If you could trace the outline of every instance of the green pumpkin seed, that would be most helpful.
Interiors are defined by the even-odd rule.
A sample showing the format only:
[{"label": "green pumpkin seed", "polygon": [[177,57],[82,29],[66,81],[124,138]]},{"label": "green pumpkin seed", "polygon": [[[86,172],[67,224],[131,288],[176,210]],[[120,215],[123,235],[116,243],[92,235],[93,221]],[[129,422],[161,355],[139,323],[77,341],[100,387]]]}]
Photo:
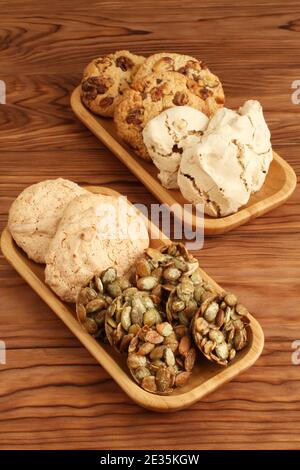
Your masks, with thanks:
[{"label": "green pumpkin seed", "polygon": [[159,368],[156,373],[156,379],[157,389],[161,392],[166,392],[169,390],[171,382],[172,375],[169,369],[168,369],[164,367],[163,368]]},{"label": "green pumpkin seed", "polygon": [[101,279],[103,284],[106,284],[111,283],[115,281],[117,277],[117,273],[115,269],[111,267],[107,269],[101,274]]},{"label": "green pumpkin seed", "polygon": [[158,319],[158,311],[154,308],[152,308],[148,310],[144,313],[143,320],[144,325],[152,326],[155,325]]},{"label": "green pumpkin seed", "polygon": [[90,318],[87,317],[83,324],[83,326],[89,334],[93,335],[97,333],[98,329],[97,323],[96,323],[94,319]]},{"label": "green pumpkin seed", "polygon": [[129,354],[127,361],[128,367],[131,369],[137,369],[138,367],[142,367],[146,366],[147,362],[147,360],[145,356],[143,356],[136,354]]},{"label": "green pumpkin seed", "polygon": [[115,298],[121,295],[122,294],[122,290],[118,280],[114,280],[116,281],[113,281],[108,284],[107,285],[107,290],[109,294],[112,298]]},{"label": "green pumpkin seed", "polygon": [[184,301],[177,299],[179,300],[175,300],[171,305],[173,312],[179,312],[185,309],[186,306]]},{"label": "green pumpkin seed", "polygon": [[228,347],[226,343],[224,342],[219,344],[218,344],[215,349],[216,354],[221,360],[225,360],[227,359],[229,354],[228,349]]},{"label": "green pumpkin seed", "polygon": [[96,298],[98,299],[91,300],[86,306],[86,311],[89,315],[89,313],[94,313],[106,307],[106,303],[104,299],[100,298]]},{"label": "green pumpkin seed", "polygon": [[164,356],[166,364],[171,367],[175,365],[175,357],[173,351],[168,347],[167,347],[164,352]]},{"label": "green pumpkin seed", "polygon": [[219,308],[219,306],[217,302],[212,302],[206,309],[204,313],[204,318],[209,322],[213,322],[215,319],[217,315]]},{"label": "green pumpkin seed", "polygon": [[163,357],[166,346],[162,345],[160,346],[156,346],[150,353],[150,358],[152,361],[159,360]]},{"label": "green pumpkin seed", "polygon": [[132,307],[131,314],[131,323],[134,324],[138,324],[136,325],[142,326],[143,322],[143,313],[142,313],[134,307]]},{"label": "green pumpkin seed", "polygon": [[137,282],[137,285],[138,289],[148,291],[154,288],[158,284],[158,280],[155,277],[151,276],[146,276],[148,277],[139,278]]},{"label": "green pumpkin seed", "polygon": [[157,389],[156,381],[154,376],[151,375],[144,378],[141,383],[142,388],[149,392],[156,393]]},{"label": "green pumpkin seed", "polygon": [[128,307],[124,307],[121,314],[121,324],[125,331],[128,331],[130,326],[131,326],[131,315],[130,317],[131,311],[131,306],[126,306]]},{"label": "green pumpkin seed", "polygon": [[162,322],[164,323],[157,324],[156,327],[158,333],[164,337],[166,337],[170,335],[173,331],[173,329],[170,323],[166,322]]},{"label": "green pumpkin seed", "polygon": [[226,304],[230,307],[234,307],[237,303],[237,297],[233,294],[228,293],[225,297],[224,300]]},{"label": "green pumpkin seed", "polygon": [[175,281],[181,277],[181,271],[175,267],[168,267],[170,268],[166,268],[163,272],[163,277],[168,281]]}]

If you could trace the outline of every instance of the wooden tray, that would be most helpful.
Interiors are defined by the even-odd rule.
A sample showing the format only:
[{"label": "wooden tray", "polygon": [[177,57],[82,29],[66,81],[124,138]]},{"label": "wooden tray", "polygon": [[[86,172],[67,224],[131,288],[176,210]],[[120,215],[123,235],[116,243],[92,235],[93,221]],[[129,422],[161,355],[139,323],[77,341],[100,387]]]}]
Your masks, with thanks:
[{"label": "wooden tray", "polygon": [[[16,246],[7,228],[3,232],[1,238],[1,250],[8,261],[24,279],[65,324],[101,365],[112,377],[130,398],[143,407],[156,411],[163,412],[174,411],[188,407],[253,365],[260,355],[264,344],[264,335],[259,323],[250,315],[251,336],[247,348],[237,355],[236,359],[226,368],[214,365],[199,354],[191,379],[183,388],[178,389],[170,396],[161,396],[152,394],[141,389],[133,380],[127,368],[125,359],[113,351],[110,346],[102,346],[91,336],[83,330],[77,320],[73,306],[62,302],[44,282],[44,267],[28,259],[24,252]],[[149,232],[156,238],[151,241],[151,246],[156,247],[170,242],[149,220]],[[87,187],[91,192],[112,195],[118,195],[118,193],[108,188],[100,187]],[[211,283],[219,292],[223,290],[205,272],[201,271],[204,279]]]},{"label": "wooden tray", "polygon": [[[157,169],[151,162],[147,162],[137,156],[131,148],[121,139],[117,135],[112,119],[102,118],[93,114],[86,109],[82,103],[80,97],[80,85],[73,92],[71,98],[71,107],[78,118],[107,146],[154,195],[160,202],[170,206],[175,203],[182,205],[188,202],[183,197],[179,190],[168,190],[163,187],[157,177]],[[273,151],[274,159],[272,162],[264,185],[262,189],[251,197],[247,205],[242,208],[235,214],[225,217],[216,219],[205,215],[204,220],[204,231],[206,235],[214,235],[224,233],[233,229],[283,204],[292,194],[296,186],[296,176],[293,170],[288,163]],[[195,216],[193,218],[193,226],[202,227],[203,221]]]}]

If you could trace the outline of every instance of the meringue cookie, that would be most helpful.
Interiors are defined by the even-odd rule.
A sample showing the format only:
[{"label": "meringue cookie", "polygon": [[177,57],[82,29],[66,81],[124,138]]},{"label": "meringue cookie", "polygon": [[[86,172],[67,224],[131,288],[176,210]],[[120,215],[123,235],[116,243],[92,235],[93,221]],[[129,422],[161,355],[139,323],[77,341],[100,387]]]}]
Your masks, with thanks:
[{"label": "meringue cookie", "polygon": [[250,191],[242,178],[242,168],[239,161],[239,149],[231,140],[217,134],[209,134],[198,144],[185,150],[183,154],[178,175],[178,184],[183,195],[187,200],[195,204],[200,203],[204,204],[204,212],[209,215],[216,217],[224,216],[237,211],[241,205],[246,204],[250,196]]},{"label": "meringue cookie", "polygon": [[99,195],[89,193],[80,196],[73,200],[67,208],[55,235],[50,245],[46,258],[45,281],[61,299],[68,302],[75,302],[78,293],[94,274],[98,273],[111,266],[116,268],[118,275],[122,275],[128,271],[131,266],[149,245],[149,238],[147,228],[142,217],[133,206],[126,202],[125,198],[111,196]]},{"label": "meringue cookie", "polygon": [[210,121],[207,127],[207,133],[212,132],[217,133],[236,142],[240,147],[243,147],[243,158],[240,163],[244,166],[244,174],[243,176],[251,188],[251,192],[256,192],[261,189],[273,157],[270,132],[263,115],[263,109],[259,102],[255,100],[248,100],[236,111],[226,108],[219,109]]},{"label": "meringue cookie", "polygon": [[189,106],[177,106],[164,111],[148,122],[143,131],[143,139],[146,146],[147,150],[155,165],[160,170],[158,177],[161,181],[163,186],[169,189],[178,188],[177,179],[177,174],[183,150],[194,143],[198,142],[209,121],[208,117],[201,112]]},{"label": "meringue cookie", "polygon": [[71,181],[60,178],[52,180],[46,180],[25,188],[12,204],[9,212],[8,227],[12,236],[17,244],[21,248],[26,252],[29,258],[39,263],[44,263],[46,254],[48,250],[51,240],[54,236],[59,223],[65,209],[71,200],[80,195],[87,193],[87,191]]},{"label": "meringue cookie", "polygon": [[257,101],[249,100],[237,111],[224,108],[217,111],[210,121],[199,143],[186,149],[183,153],[178,174],[178,185],[184,197],[190,202],[204,204],[204,212],[214,217],[225,216],[236,212],[239,208],[247,203],[251,195],[262,187],[271,162],[273,157],[269,129],[264,119],[261,105]]}]

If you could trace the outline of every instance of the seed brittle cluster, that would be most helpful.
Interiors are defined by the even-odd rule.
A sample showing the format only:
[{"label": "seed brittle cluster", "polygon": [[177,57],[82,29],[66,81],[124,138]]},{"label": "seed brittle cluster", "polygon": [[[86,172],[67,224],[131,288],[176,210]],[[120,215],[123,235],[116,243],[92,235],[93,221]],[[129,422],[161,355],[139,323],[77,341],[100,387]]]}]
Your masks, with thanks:
[{"label": "seed brittle cluster", "polygon": [[202,279],[198,262],[187,250],[184,245],[172,243],[159,249],[148,248],[127,276],[118,277],[115,269],[109,268],[92,279],[79,293],[76,306],[78,320],[87,332],[94,336],[98,341],[108,341],[117,352],[127,354],[127,365],[135,381],[145,390],[153,393],[166,395],[185,384],[191,375],[196,359],[196,348],[211,361],[224,366],[234,359],[236,353],[245,347],[249,339],[249,322],[247,309],[239,303],[233,294],[218,294],[212,286]]}]

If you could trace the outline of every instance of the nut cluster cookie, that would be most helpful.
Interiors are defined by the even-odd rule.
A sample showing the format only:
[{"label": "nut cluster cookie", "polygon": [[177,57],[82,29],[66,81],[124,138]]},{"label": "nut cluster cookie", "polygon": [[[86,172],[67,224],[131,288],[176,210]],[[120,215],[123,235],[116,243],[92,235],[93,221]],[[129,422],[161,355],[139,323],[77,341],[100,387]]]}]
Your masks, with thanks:
[{"label": "nut cluster cookie", "polygon": [[77,297],[76,304],[76,311],[78,320],[85,330],[96,338],[99,339],[105,339],[105,320],[108,308],[112,304],[113,300],[125,290],[130,288],[131,285],[129,280],[126,276],[118,277],[116,269],[111,267],[99,274],[95,274],[86,286],[81,289]]},{"label": "nut cluster cookie", "polygon": [[234,294],[224,293],[223,295],[213,294],[204,301],[193,319],[192,329],[195,343],[208,360],[224,366],[234,359],[236,353],[246,347],[249,341],[249,324],[248,311],[244,305],[240,304]]},{"label": "nut cluster cookie", "polygon": [[170,394],[178,387],[184,386],[190,377],[197,357],[197,350],[211,361],[226,367],[248,343],[251,336],[250,321],[246,307],[239,303],[235,295],[227,293],[218,293],[215,288],[202,279],[198,262],[181,243],[172,243],[158,248],[147,248],[144,253],[132,266],[131,272],[118,278],[116,269],[110,267],[100,274],[96,274],[79,292],[76,305],[77,317],[84,329],[99,341],[107,340],[117,352],[127,356],[127,365],[135,381],[145,390],[152,393],[166,395]]},{"label": "nut cluster cookie", "polygon": [[189,335],[184,335],[181,337],[175,332],[171,324],[167,322],[163,322],[158,324],[153,328],[146,326],[140,329],[137,335],[131,340],[128,351],[127,364],[133,377],[140,385],[144,389],[150,392],[158,394],[170,394],[177,387],[183,386],[190,376],[196,359],[196,351],[193,347]]},{"label": "nut cluster cookie", "polygon": [[126,50],[121,50],[111,54],[95,59],[85,68],[81,85],[81,98],[86,107],[95,113],[104,116],[113,116],[116,104],[126,88],[130,85],[136,72],[146,58],[133,54]]},{"label": "nut cluster cookie", "polygon": [[174,72],[164,72],[160,73],[153,73],[146,77],[138,81],[130,88],[125,91],[123,97],[116,106],[114,115],[114,119],[118,133],[126,142],[132,146],[138,155],[147,160],[151,160],[143,140],[142,132],[146,124],[164,110],[176,106],[182,106],[187,105],[197,109],[203,112],[203,100],[189,89],[187,77],[182,74]]},{"label": "nut cluster cookie", "polygon": [[113,301],[108,310],[106,315],[105,326],[106,335],[111,345],[119,352],[127,351],[129,344],[132,339],[138,332],[141,327],[146,325],[150,327],[162,322],[164,316],[163,312],[156,308],[149,294],[145,292],[140,291],[136,288],[132,287],[127,289]]},{"label": "nut cluster cookie", "polygon": [[201,99],[202,103],[202,111],[208,116],[212,115],[219,107],[223,106],[225,99],[222,85],[218,77],[211,72],[203,61],[200,61],[193,57],[187,55],[183,55],[175,53],[158,53],[148,57],[138,71],[134,78],[133,86],[137,85],[139,81],[153,73],[158,74],[166,72],[177,72],[183,75],[187,78],[187,86],[190,91]]}]

